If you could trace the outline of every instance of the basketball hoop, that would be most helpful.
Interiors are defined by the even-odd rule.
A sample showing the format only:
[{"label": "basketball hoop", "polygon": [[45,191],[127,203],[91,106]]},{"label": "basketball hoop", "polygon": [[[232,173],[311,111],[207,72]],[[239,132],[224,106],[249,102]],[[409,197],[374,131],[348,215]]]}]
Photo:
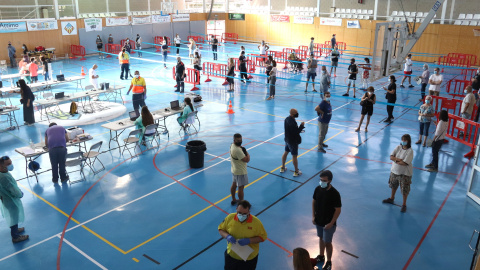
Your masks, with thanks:
[{"label": "basketball hoop", "polygon": [[480,29],[473,29],[474,35],[475,36],[477,37],[480,36]]}]

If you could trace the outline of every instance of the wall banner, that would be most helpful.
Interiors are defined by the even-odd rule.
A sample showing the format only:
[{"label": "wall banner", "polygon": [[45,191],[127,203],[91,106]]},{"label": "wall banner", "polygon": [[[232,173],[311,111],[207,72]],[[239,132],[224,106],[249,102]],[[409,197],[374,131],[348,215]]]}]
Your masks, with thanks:
[{"label": "wall banner", "polygon": [[152,23],[167,23],[171,22],[171,18],[170,15],[165,15],[167,16],[163,15],[164,16],[160,15],[154,15],[150,16],[152,17]]},{"label": "wall banner", "polygon": [[327,18],[321,17],[320,20],[320,25],[340,26],[342,26],[342,19],[332,18]]},{"label": "wall banner", "polygon": [[58,29],[58,27],[57,20],[27,20],[27,27],[28,31],[32,31],[49,30],[53,30]]},{"label": "wall banner", "polygon": [[360,29],[360,25],[358,20],[348,20],[347,23],[347,28],[353,28]]},{"label": "wall banner", "polygon": [[151,24],[151,16],[137,17],[133,17],[132,15],[132,21],[133,25],[144,24]]},{"label": "wall banner", "polygon": [[129,23],[128,16],[124,16],[126,17],[110,17],[106,18],[106,26],[111,26],[124,25],[128,25]]},{"label": "wall banner", "polygon": [[84,19],[84,23],[86,32],[95,31],[102,31],[102,19],[100,18],[91,18],[87,19]]},{"label": "wall banner", "polygon": [[5,23],[0,23],[0,33],[6,33],[21,32],[25,32],[27,31],[27,27],[26,22],[7,22]]},{"label": "wall banner", "polygon": [[298,24],[313,24],[314,22],[314,17],[304,16],[294,16],[293,21],[293,23]]},{"label": "wall banner", "polygon": [[77,35],[77,25],[76,21],[61,21],[62,36],[63,35]]},{"label": "wall banner", "polygon": [[172,16],[172,20],[173,22],[180,21],[190,21],[190,14],[173,14]]},{"label": "wall banner", "polygon": [[273,22],[282,22],[289,23],[290,21],[290,16],[286,15],[271,15],[270,17],[270,21]]}]

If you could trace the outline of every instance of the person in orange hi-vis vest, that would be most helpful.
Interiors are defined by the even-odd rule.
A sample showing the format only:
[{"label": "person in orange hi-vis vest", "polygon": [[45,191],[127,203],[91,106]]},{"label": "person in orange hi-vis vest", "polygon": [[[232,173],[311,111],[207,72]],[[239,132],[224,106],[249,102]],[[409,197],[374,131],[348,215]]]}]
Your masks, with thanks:
[{"label": "person in orange hi-vis vest", "polygon": [[145,102],[147,91],[145,80],[142,76],[141,78],[140,75],[139,71],[135,71],[129,90],[127,92],[127,96],[131,91],[133,92],[132,99],[133,107],[137,115],[139,115],[139,109],[146,105]]},{"label": "person in orange hi-vis vest", "polygon": [[[118,56],[119,62],[119,63],[121,66],[121,71],[120,78],[122,81],[125,77],[126,80],[128,79],[129,69],[130,56],[128,52],[127,53],[125,48],[124,47]],[[125,73],[125,76],[124,75]]]}]

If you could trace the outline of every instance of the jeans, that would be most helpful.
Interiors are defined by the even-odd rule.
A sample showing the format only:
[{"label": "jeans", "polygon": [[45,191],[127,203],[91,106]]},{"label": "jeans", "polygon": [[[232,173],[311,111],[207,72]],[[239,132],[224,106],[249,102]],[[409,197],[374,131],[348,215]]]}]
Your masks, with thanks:
[{"label": "jeans", "polygon": [[213,60],[217,60],[218,59],[217,56],[217,47],[213,47],[212,45],[213,56]]},{"label": "jeans", "polygon": [[438,169],[438,157],[439,151],[442,145],[444,140],[442,139],[437,139],[437,141],[434,141],[432,144],[432,163],[431,163],[435,169]]},{"label": "jeans", "polygon": [[270,76],[270,86],[269,84],[270,90],[270,96],[275,96],[275,90],[276,76]]},{"label": "jeans", "polygon": [[10,65],[12,68],[16,66],[16,60],[13,56],[8,58],[10,58]]},{"label": "jeans", "polygon": [[49,75],[47,70],[44,75],[44,77],[45,81],[46,81],[50,80]]},{"label": "jeans", "polygon": [[421,96],[423,100],[425,97],[425,93],[427,84],[426,83],[422,83],[421,88]]},{"label": "jeans", "polygon": [[[123,79],[123,78],[128,79],[129,69],[129,64],[127,63],[123,63],[125,64],[121,64],[121,73],[120,78]],[[125,77],[124,75],[125,73]]]},{"label": "jeans", "polygon": [[58,181],[59,173],[60,175],[60,179],[63,180],[67,179],[67,177],[65,165],[66,160],[67,150],[65,147],[54,147],[56,148],[49,149],[49,154],[52,170],[52,180],[54,181]]},{"label": "jeans", "polygon": [[144,93],[139,93],[141,94],[134,94],[132,95],[132,99],[133,107],[138,116],[139,115],[140,109],[144,106],[146,106],[144,97],[145,99]]},{"label": "jeans", "polygon": [[427,123],[420,122],[420,136],[428,136],[428,133],[431,122],[425,122]]},{"label": "jeans", "polygon": [[386,119],[391,120],[393,117],[394,119],[393,114],[394,106],[388,105],[387,104],[387,108],[388,118]]},{"label": "jeans", "polygon": [[163,55],[164,67],[166,67],[167,56],[167,52],[164,52]]},{"label": "jeans", "polygon": [[328,123],[323,123],[319,121],[318,123],[319,131],[318,148],[319,149],[323,149],[323,145],[326,135],[328,132]]},{"label": "jeans", "polygon": [[183,93],[184,91],[184,78],[181,78],[178,74],[176,77],[177,88],[177,92],[179,92]]}]

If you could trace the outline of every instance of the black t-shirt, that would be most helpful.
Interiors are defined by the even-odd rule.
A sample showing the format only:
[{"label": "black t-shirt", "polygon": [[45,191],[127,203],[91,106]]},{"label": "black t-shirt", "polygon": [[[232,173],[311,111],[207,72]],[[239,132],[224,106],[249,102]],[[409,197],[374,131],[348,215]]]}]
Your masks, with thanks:
[{"label": "black t-shirt", "polygon": [[212,41],[212,47],[213,49],[217,49],[218,39],[214,38]]},{"label": "black t-shirt", "polygon": [[[234,75],[234,68],[236,67],[232,66],[231,66],[228,71],[227,75],[231,77],[235,76]],[[232,77],[231,79],[233,79]]]},{"label": "black t-shirt", "polygon": [[242,69],[246,69],[246,57],[243,55],[239,57],[240,68]]},{"label": "black t-shirt", "polygon": [[358,69],[356,64],[350,64],[348,68],[348,71],[352,72],[352,74],[349,74],[349,79],[354,80],[356,80],[357,76],[357,73],[353,74],[353,72],[358,72]]},{"label": "black t-shirt", "polygon": [[[373,107],[373,103],[371,101],[365,100],[363,101],[363,106],[368,107]],[[369,96],[368,92],[363,95],[372,100],[376,99],[375,98],[375,94],[373,94],[370,96]]]},{"label": "black t-shirt", "polygon": [[42,61],[42,65],[44,66],[44,70],[47,74],[48,70],[48,63],[45,59],[45,61]]},{"label": "black t-shirt", "polygon": [[342,208],[341,197],[338,191],[332,186],[327,191],[327,188],[322,188],[319,186],[317,186],[314,192],[313,198],[315,201],[315,223],[320,226],[324,226],[332,221],[335,212],[335,208]]},{"label": "black t-shirt", "polygon": [[390,103],[395,103],[396,101],[396,84],[394,83],[390,83],[388,87],[388,90],[395,90],[395,93],[393,94],[391,94],[387,92],[386,94],[386,98],[389,104]]},{"label": "black t-shirt", "polygon": [[331,61],[334,62],[338,62],[338,58],[340,55],[338,51],[333,51],[331,55],[332,56]]},{"label": "black t-shirt", "polygon": [[183,73],[185,69],[185,67],[183,63],[184,62],[179,62],[178,64],[177,62],[176,69],[176,74],[179,76],[181,76]]},{"label": "black t-shirt", "polygon": [[475,90],[479,90],[480,86],[480,73],[477,73],[474,77],[474,79],[477,81],[472,82],[472,89]]}]

